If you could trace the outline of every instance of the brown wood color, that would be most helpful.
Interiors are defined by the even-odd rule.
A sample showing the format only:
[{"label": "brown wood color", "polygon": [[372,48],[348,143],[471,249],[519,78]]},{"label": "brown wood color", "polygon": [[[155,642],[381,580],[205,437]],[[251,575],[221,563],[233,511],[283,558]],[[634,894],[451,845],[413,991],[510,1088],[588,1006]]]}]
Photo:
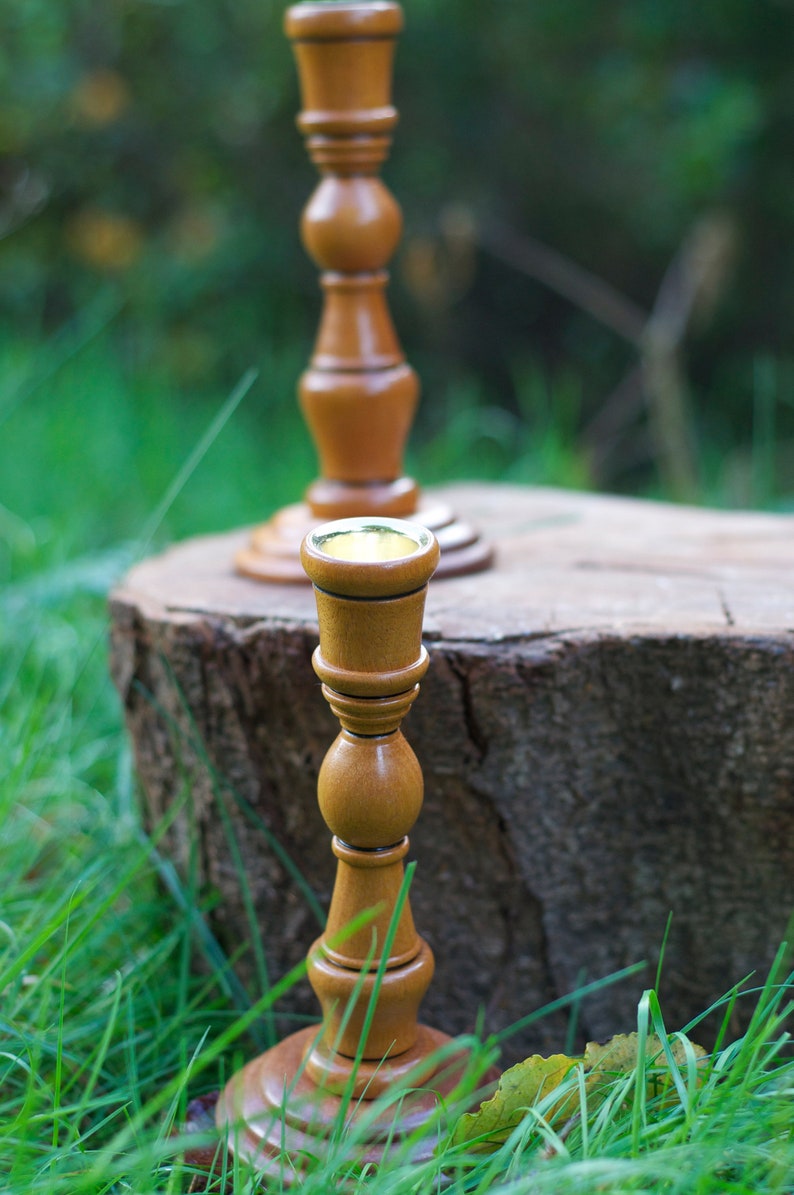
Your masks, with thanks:
[{"label": "brown wood color", "polygon": [[[418,1008],[434,973],[433,953],[416,931],[407,899],[394,925],[409,837],[423,801],[423,779],[419,764],[399,725],[414,701],[429,661],[421,639],[427,583],[440,558],[437,541],[425,528],[398,520],[357,518],[327,523],[308,535],[302,547],[302,562],[314,586],[321,638],[312,660],[325,697],[343,727],[319,770],[319,806],[332,835],[338,871],[326,928],[309,953],[309,978],[323,1010],[323,1027],[300,1031],[247,1066],[231,1080],[219,1099],[218,1126],[229,1125],[229,1144],[259,1168],[284,1170],[285,1156],[299,1174],[301,1153],[317,1155],[339,1115],[343,1095],[356,1101],[345,1116],[362,1116],[373,1099],[399,1087],[409,1089],[397,1119],[387,1114],[369,1135],[365,1160],[378,1161],[389,1133],[398,1144],[437,1109],[439,1095],[448,1095],[459,1080],[462,1059],[440,1066],[430,1057],[451,1038],[418,1022]],[[351,934],[350,924],[367,909],[374,917]],[[367,1028],[368,1008],[375,998],[374,1014]]]},{"label": "brown wood color", "polygon": [[419,394],[418,376],[406,362],[386,303],[387,265],[398,244],[403,224],[399,205],[378,177],[398,116],[390,97],[395,40],[403,25],[402,9],[392,0],[356,0],[352,2],[298,4],[287,11],[284,28],[294,47],[304,105],[297,122],[322,179],[304,211],[301,226],[304,246],[321,271],[324,304],[313,358],[299,385],[300,404],[318,450],[321,475],[307,490],[305,503],[288,507],[254,531],[250,544],[235,557],[238,570],[257,579],[304,582],[306,578],[299,559],[299,544],[308,530],[322,521],[358,515],[417,518],[436,533],[442,552],[440,576],[475,571],[489,565],[491,554],[474,531],[441,505],[421,506],[418,484],[403,474],[403,453]]}]

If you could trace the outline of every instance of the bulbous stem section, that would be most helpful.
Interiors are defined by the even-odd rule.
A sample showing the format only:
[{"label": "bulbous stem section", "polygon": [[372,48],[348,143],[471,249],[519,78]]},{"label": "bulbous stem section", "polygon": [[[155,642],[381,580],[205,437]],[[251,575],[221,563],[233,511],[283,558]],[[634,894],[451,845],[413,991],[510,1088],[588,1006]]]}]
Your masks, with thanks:
[{"label": "bulbous stem section", "polygon": [[[321,766],[318,784],[319,807],[332,835],[338,867],[327,927],[313,949],[308,975],[325,1014],[323,1036],[306,1057],[307,1072],[329,1090],[342,1090],[354,1071],[356,1055],[369,1065],[359,1075],[358,1084],[377,1083],[375,1064],[384,1059],[404,1059],[409,1072],[419,1035],[418,1008],[433,975],[433,954],[415,930],[409,902],[405,901],[395,922],[409,833],[421,810],[424,782],[419,764],[399,725],[415,699],[429,659],[420,639],[427,581],[438,559],[438,546],[428,532],[397,521],[352,519],[320,528],[304,543],[303,564],[314,583],[321,641],[312,659],[326,698],[343,726]],[[347,938],[343,932],[363,910],[373,910],[373,920]],[[369,1004],[374,1000],[374,1012],[364,1040]]]},{"label": "bulbous stem section", "polygon": [[301,230],[305,248],[322,272],[323,310],[314,355],[299,384],[300,404],[318,450],[321,477],[307,489],[306,500],[311,512],[320,519],[365,513],[405,516],[415,512],[420,495],[416,483],[402,475],[404,450],[418,398],[419,384],[400,347],[385,297],[386,269],[402,234],[400,206],[377,175],[388,153],[397,114],[390,97],[395,40],[402,27],[402,10],[390,0],[373,3],[304,3],[288,10],[285,25],[297,62],[303,105],[298,123],[321,178],[302,215]]},{"label": "bulbous stem section", "polygon": [[317,449],[320,474],[307,489],[304,503],[285,507],[253,531],[249,546],[236,553],[236,568],[245,575],[267,581],[303,582],[305,578],[297,560],[298,546],[312,524],[354,516],[418,518],[437,534],[443,553],[440,574],[453,576],[487,567],[492,555],[471,527],[459,521],[445,504],[422,506],[418,484],[403,473],[404,452],[419,397],[419,381],[400,347],[387,302],[388,266],[402,234],[402,210],[378,175],[388,155],[398,114],[390,99],[395,42],[403,26],[402,8],[393,0],[308,0],[286,10],[285,31],[293,46],[303,105],[297,121],[320,179],[301,216],[303,244],[320,271],[323,305],[314,352],[298,386],[301,409]]},{"label": "bulbous stem section", "polygon": [[[300,1184],[307,1160],[325,1154],[342,1121],[358,1121],[362,1136],[361,1164],[377,1164],[391,1149],[405,1150],[416,1162],[430,1159],[433,1135],[416,1132],[438,1109],[438,1102],[454,1093],[467,1061],[465,1052],[441,1062],[437,1052],[452,1045],[449,1036],[418,1021],[418,1009],[433,974],[433,956],[415,928],[409,902],[401,901],[408,836],[423,801],[422,771],[399,726],[417,694],[429,660],[420,639],[426,587],[439,559],[439,543],[425,527],[373,515],[336,521],[311,530],[301,544],[301,561],[315,589],[321,638],[313,663],[323,683],[323,692],[343,727],[321,767],[318,789],[320,808],[333,835],[332,848],[339,864],[326,931],[310,951],[308,973],[323,1010],[322,1036],[310,1025],[249,1063],[227,1083],[215,1115],[232,1148],[251,1161],[260,1177]],[[370,1118],[368,1102],[386,1092],[400,1095],[397,1118]],[[363,910],[371,911],[371,920],[353,929]],[[351,7],[343,3],[326,6],[332,14]]]}]

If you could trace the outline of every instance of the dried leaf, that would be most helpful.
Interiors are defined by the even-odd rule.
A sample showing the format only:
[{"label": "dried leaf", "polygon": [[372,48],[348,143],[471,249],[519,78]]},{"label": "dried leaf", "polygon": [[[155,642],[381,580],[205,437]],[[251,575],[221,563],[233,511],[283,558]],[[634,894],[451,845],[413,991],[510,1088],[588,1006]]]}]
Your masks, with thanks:
[{"label": "dried leaf", "polygon": [[[500,1078],[497,1089],[493,1097],[483,1102],[477,1112],[464,1114],[457,1123],[452,1134],[451,1145],[467,1144],[475,1152],[491,1152],[506,1140],[512,1130],[525,1116],[526,1110],[560,1085],[580,1059],[559,1054],[546,1058],[534,1055],[504,1072]],[[546,1113],[547,1117],[555,1116],[572,1099],[571,1093],[566,1093],[554,1107]]]},{"label": "dried leaf", "polygon": [[[618,1077],[632,1073],[637,1068],[639,1036],[635,1033],[614,1036],[603,1044],[588,1042],[583,1058],[558,1054],[546,1058],[534,1055],[504,1072],[493,1097],[483,1102],[477,1112],[464,1114],[455,1125],[451,1137],[451,1145],[467,1145],[472,1152],[491,1152],[497,1149],[524,1118],[528,1109],[561,1085],[575,1065],[584,1062],[589,1110],[601,1103],[611,1083]],[[647,1096],[664,1095],[672,1086],[672,1078],[660,1039],[654,1034],[645,1039]],[[699,1061],[706,1057],[706,1051],[694,1042],[676,1039],[670,1050],[678,1066],[685,1067],[688,1047]],[[567,1108],[570,1116],[578,1105],[578,1097],[568,1089],[545,1114],[549,1120]]]},{"label": "dried leaf", "polygon": [[[584,1060],[588,1091],[592,1092],[607,1085],[617,1076],[630,1073],[637,1067],[639,1036],[635,1033],[616,1035],[602,1045],[591,1041],[585,1047]],[[646,1039],[645,1050],[646,1060],[647,1093],[650,1098],[663,1093],[673,1082],[660,1039],[657,1035],[649,1035]],[[671,1046],[671,1053],[676,1063],[683,1068],[686,1064],[687,1051],[685,1043],[677,1038]],[[702,1046],[690,1041],[689,1046],[697,1059],[704,1059],[707,1055]]]}]

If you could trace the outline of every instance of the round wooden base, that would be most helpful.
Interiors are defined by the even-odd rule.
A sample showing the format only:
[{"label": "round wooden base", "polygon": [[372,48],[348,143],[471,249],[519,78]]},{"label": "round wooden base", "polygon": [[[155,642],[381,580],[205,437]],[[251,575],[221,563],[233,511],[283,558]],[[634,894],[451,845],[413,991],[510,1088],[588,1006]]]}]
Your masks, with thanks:
[{"label": "round wooden base", "polygon": [[[315,1044],[319,1030],[315,1025],[293,1034],[236,1073],[221,1093],[216,1110],[216,1125],[227,1135],[230,1148],[249,1163],[260,1178],[277,1177],[286,1186],[298,1183],[313,1159],[327,1158],[342,1130],[355,1136],[355,1164],[379,1164],[386,1154],[397,1154],[401,1149],[412,1162],[430,1159],[437,1135],[425,1133],[415,1145],[406,1140],[439,1111],[439,1105],[458,1085],[468,1057],[461,1051],[439,1063],[434,1055],[452,1039],[439,1031],[420,1024],[416,1045],[404,1054],[380,1063],[363,1063],[358,1075],[371,1081],[364,1096],[349,1098],[319,1088],[306,1072],[303,1059]],[[378,1115],[373,1115],[372,1099],[387,1092],[395,1097]]]},{"label": "round wooden base", "polygon": [[[243,575],[261,581],[309,584],[300,562],[300,544],[307,533],[325,520],[316,516],[307,504],[299,503],[282,508],[267,522],[253,529],[249,545],[235,555],[235,569]],[[481,571],[489,567],[493,560],[493,551],[469,524],[457,518],[448,506],[432,502],[420,503],[415,513],[400,516],[419,523],[431,530],[439,542],[442,554],[434,578],[457,576]]]}]

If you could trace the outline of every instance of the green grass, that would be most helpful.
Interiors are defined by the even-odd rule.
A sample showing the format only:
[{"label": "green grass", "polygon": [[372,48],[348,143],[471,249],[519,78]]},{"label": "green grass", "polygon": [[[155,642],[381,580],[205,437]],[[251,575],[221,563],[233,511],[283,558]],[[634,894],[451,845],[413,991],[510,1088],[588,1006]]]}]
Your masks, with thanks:
[{"label": "green grass", "polygon": [[[191,876],[180,880],[157,849],[163,828],[144,834],[120,712],[106,672],[104,596],[113,580],[149,543],[260,518],[277,503],[298,496],[315,467],[291,398],[300,353],[263,350],[255,383],[247,376],[231,395],[188,397],[144,362],[125,363],[112,350],[102,314],[38,348],[7,344],[0,352],[0,1021],[0,1192],[52,1195],[188,1191],[193,1177],[171,1135],[191,1097],[213,1089],[253,1052],[278,988],[247,998],[211,931]],[[337,1190],[342,1180],[378,1195],[436,1192],[442,1172],[454,1192],[610,1192],[794,1192],[794,1072],[784,1027],[794,988],[782,965],[767,985],[727,998],[725,1024],[734,998],[753,1003],[757,1012],[744,1039],[722,1042],[702,1075],[677,1075],[667,1099],[649,1099],[642,1071],[618,1077],[607,1100],[591,1106],[577,1073],[564,1080],[579,1102],[577,1115],[560,1124],[549,1114],[560,1094],[547,1093],[494,1154],[476,1154],[444,1146],[444,1124],[429,1125],[441,1143],[439,1157],[418,1167],[399,1155],[375,1176],[358,1167],[357,1129],[340,1133],[327,1162],[305,1180],[305,1192]],[[464,399],[453,443],[424,446],[424,459],[440,472],[467,458],[467,435],[497,444],[482,470],[500,475],[509,439]],[[544,452],[537,456],[527,440],[513,446],[515,477],[585,482],[579,463],[564,451],[565,431],[549,414]],[[639,1029],[667,1033],[651,996],[638,1009]],[[233,1158],[224,1162],[235,1192],[253,1191],[253,1179]],[[474,1071],[490,1057],[494,1042],[474,1047]]]}]

